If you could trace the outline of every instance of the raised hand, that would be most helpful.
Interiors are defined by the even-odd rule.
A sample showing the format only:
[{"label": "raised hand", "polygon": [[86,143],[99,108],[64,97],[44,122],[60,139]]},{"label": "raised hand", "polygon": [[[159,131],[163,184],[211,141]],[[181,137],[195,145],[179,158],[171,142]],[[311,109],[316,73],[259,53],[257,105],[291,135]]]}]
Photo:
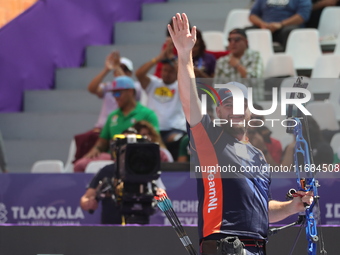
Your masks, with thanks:
[{"label": "raised hand", "polygon": [[114,70],[113,69],[120,65],[120,55],[118,51],[114,51],[110,53],[107,57],[105,63],[106,68],[110,70]]},{"label": "raised hand", "polygon": [[173,52],[174,46],[172,41],[171,38],[167,38],[166,43],[165,41],[165,46],[164,48],[161,52],[156,58],[157,62],[167,59],[171,59],[175,57],[174,56]]},{"label": "raised hand", "polygon": [[112,59],[114,67],[115,68],[119,66],[120,66],[120,55],[119,51],[113,51],[112,54]]},{"label": "raised hand", "polygon": [[193,26],[190,32],[189,27],[189,22],[187,17],[185,13],[184,12],[181,16],[178,12],[175,17],[171,18],[173,19],[173,29],[168,23],[168,29],[173,42],[176,48],[179,53],[183,52],[190,52],[195,44],[196,42],[196,28],[197,27]]},{"label": "raised hand", "polygon": [[[191,127],[195,126],[200,122],[202,118],[201,107],[201,103],[196,91],[197,91],[195,79],[195,74],[192,56],[192,50],[196,42],[196,26],[192,27],[191,32],[189,29],[189,22],[187,16],[183,13],[181,16],[178,12],[175,17],[172,18],[173,24],[173,28],[168,24],[168,29],[173,42],[176,48],[178,55],[178,81],[179,93],[185,115],[186,119]],[[194,91],[194,93],[190,92]]]}]

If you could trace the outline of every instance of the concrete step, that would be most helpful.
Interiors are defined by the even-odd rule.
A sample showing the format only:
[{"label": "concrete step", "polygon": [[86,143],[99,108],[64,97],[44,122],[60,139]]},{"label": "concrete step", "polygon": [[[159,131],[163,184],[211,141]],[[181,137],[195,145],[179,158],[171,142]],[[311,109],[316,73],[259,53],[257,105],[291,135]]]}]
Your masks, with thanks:
[{"label": "concrete step", "polygon": [[25,139],[23,140],[6,140],[5,143],[6,155],[8,166],[10,173],[25,172],[30,172],[31,168],[36,161],[41,160],[48,160],[55,159],[63,161],[64,165],[67,159],[69,147],[70,147],[71,140],[66,139],[52,140],[43,140],[39,139],[35,140],[29,140]]},{"label": "concrete step", "polygon": [[54,140],[62,139],[71,141],[75,135],[85,132],[93,128],[98,118],[98,114],[84,113],[36,113],[33,112],[29,113],[0,113],[0,127],[4,140],[15,140],[26,139],[30,140],[39,139],[56,139]]},{"label": "concrete step", "polygon": [[189,20],[196,20],[200,19],[202,20],[221,19],[225,20],[228,14],[231,9],[240,8],[249,8],[249,0],[226,0],[228,1],[201,2],[197,2],[193,3],[193,1],[177,2],[160,3],[156,3],[144,4],[142,7],[142,21],[158,21],[167,22],[177,13],[187,13]]},{"label": "concrete step", "polygon": [[[105,58],[103,59],[102,60],[101,65],[96,66],[95,68],[91,67],[77,68],[65,68],[57,69],[56,72],[55,84],[57,90],[61,89],[66,90],[73,90],[77,89],[82,90],[86,90],[88,85],[96,75],[98,75],[102,69]],[[105,77],[104,81],[108,81],[112,80],[113,76],[109,74]]]},{"label": "concrete step", "polygon": [[24,96],[24,112],[46,112],[54,113],[58,112],[60,113],[64,112],[71,113],[88,113],[99,114],[101,107],[102,103],[102,99],[90,93],[86,89],[82,90],[57,90],[25,91]]},{"label": "concrete step", "polygon": [[[141,44],[145,44],[152,43],[150,44],[159,43],[159,49],[164,42],[166,37],[167,24],[169,23],[170,19],[165,22],[146,21],[138,22],[123,22],[115,24],[115,44],[136,44],[137,42]],[[223,31],[225,22],[225,18],[220,19],[216,19],[213,17],[208,20],[198,19],[190,20],[191,24],[196,26],[200,31],[214,30]]]},{"label": "concrete step", "polygon": [[[86,65],[89,67],[102,67],[106,58],[108,54],[114,50],[118,50],[120,53],[120,55],[128,58],[132,60],[134,65],[134,70],[136,70],[143,64],[154,57],[156,57],[160,52],[162,47],[162,43],[152,43],[148,44],[119,45],[115,44],[116,45],[95,46],[91,46],[87,47],[86,52]],[[165,33],[164,35],[164,41],[165,39]]]}]

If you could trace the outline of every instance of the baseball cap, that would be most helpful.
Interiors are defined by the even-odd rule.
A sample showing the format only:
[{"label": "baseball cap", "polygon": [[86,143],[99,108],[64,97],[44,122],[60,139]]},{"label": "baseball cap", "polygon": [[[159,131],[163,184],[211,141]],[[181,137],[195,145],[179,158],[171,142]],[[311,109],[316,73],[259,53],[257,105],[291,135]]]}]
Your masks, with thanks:
[{"label": "baseball cap", "polygon": [[112,83],[112,87],[111,87],[110,91],[122,90],[127,89],[135,89],[134,83],[133,79],[127,76],[117,76]]},{"label": "baseball cap", "polygon": [[130,71],[132,72],[133,70],[133,63],[130,59],[123,57],[120,58],[120,63],[125,65],[129,70]]},{"label": "baseball cap", "polygon": [[246,38],[247,40],[247,36],[246,33],[244,29],[237,28],[232,30],[228,33],[231,34],[238,34]]},{"label": "baseball cap", "polygon": [[[221,102],[222,102],[231,97],[233,97],[233,95],[230,89],[228,88],[220,88],[218,91],[219,97],[220,95]],[[232,85],[237,87],[242,90],[243,95],[245,99],[248,99],[248,91],[246,86],[245,85],[235,81],[234,81],[227,83],[226,86],[228,85]]]}]

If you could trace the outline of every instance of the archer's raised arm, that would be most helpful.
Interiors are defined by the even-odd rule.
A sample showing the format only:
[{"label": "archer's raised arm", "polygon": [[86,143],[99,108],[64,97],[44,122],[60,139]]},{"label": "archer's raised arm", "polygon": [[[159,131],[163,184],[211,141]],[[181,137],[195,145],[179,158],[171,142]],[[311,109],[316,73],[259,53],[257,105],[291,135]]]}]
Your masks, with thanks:
[{"label": "archer's raised arm", "polygon": [[195,126],[197,124],[201,121],[202,117],[201,110],[201,104],[197,94],[192,56],[192,49],[195,44],[196,40],[196,28],[197,27],[193,26],[190,32],[189,27],[189,22],[187,17],[184,12],[181,16],[178,12],[173,18],[173,28],[168,24],[168,29],[173,42],[177,50],[178,56],[178,82],[180,97],[185,115],[186,118],[191,127]]}]

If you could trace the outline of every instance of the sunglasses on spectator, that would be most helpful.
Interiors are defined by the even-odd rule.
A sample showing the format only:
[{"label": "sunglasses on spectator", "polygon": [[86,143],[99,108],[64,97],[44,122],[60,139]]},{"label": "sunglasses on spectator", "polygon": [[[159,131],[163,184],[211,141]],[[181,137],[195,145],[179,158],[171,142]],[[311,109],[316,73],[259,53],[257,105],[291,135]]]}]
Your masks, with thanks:
[{"label": "sunglasses on spectator", "polygon": [[232,38],[228,38],[228,42],[231,43],[233,41],[236,43],[242,40],[242,37],[236,37]]},{"label": "sunglasses on spectator", "polygon": [[112,95],[117,98],[121,96],[121,95],[124,90],[118,90],[116,91],[112,91]]}]

